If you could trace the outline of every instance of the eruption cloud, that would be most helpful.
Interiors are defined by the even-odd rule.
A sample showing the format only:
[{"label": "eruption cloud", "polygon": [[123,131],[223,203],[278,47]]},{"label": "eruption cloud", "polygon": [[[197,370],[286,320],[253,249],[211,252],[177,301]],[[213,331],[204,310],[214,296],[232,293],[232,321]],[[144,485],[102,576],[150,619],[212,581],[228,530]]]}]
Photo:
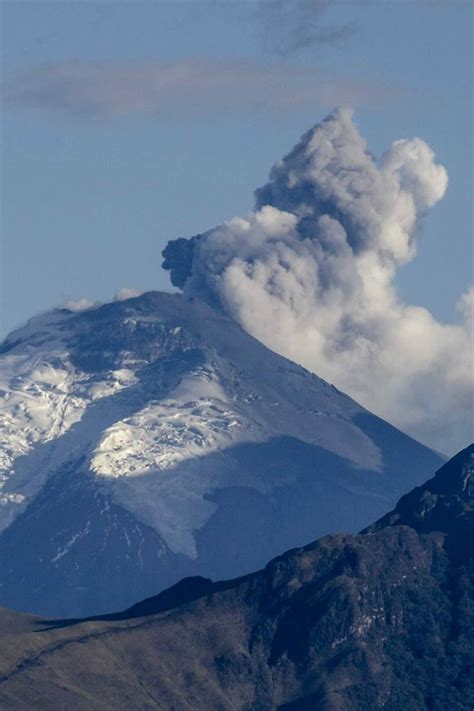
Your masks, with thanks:
[{"label": "eruption cloud", "polygon": [[418,220],[444,196],[448,181],[446,170],[436,162],[433,151],[422,139],[398,140],[378,162],[370,155],[353,122],[351,110],[338,109],[304,136],[291,152],[273,166],[268,183],[256,191],[255,209],[244,217],[236,217],[202,235],[170,242],[163,253],[173,283],[189,297],[200,297],[219,305],[251,334],[277,352],[301,364],[342,389],[365,406],[436,449],[449,453],[464,446],[472,434],[472,319],[474,308],[474,288],[463,295],[458,304],[466,319],[463,325],[440,324],[426,308],[401,303],[393,286],[397,268],[415,258]]}]

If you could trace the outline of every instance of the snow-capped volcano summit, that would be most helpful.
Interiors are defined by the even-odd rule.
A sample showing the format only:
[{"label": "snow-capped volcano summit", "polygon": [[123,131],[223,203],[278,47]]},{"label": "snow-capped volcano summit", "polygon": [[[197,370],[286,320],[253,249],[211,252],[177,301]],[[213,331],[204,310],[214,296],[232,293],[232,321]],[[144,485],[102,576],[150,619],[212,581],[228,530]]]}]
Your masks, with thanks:
[{"label": "snow-capped volcano summit", "polygon": [[388,510],[404,492],[420,482],[441,462],[437,455],[374,416],[323,380],[271,351],[242,330],[237,323],[200,301],[186,301],[180,294],[151,293],[80,312],[59,309],[32,320],[9,336],[0,347],[0,386],[2,398],[0,480],[1,570],[0,603],[44,614],[76,615],[118,609],[191,574],[228,578],[256,568],[278,552],[335,530],[357,530]]}]

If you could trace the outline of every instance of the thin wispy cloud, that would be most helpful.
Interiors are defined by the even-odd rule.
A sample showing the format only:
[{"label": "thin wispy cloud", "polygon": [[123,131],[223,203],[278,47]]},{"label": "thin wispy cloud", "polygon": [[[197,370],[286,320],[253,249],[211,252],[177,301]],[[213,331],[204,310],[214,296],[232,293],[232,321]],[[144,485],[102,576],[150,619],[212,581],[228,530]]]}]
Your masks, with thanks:
[{"label": "thin wispy cloud", "polygon": [[315,107],[327,107],[335,104],[378,105],[392,98],[397,93],[378,84],[287,63],[266,64],[246,61],[214,61],[202,59],[186,59],[170,63],[68,62],[40,66],[7,81],[3,86],[3,98],[6,106],[13,108],[46,111],[73,117],[108,118],[137,114],[166,118],[171,117],[193,117],[225,113],[239,114],[248,112],[273,113],[306,106]]},{"label": "thin wispy cloud", "polygon": [[268,50],[281,56],[286,57],[299,51],[313,47],[320,47],[337,45],[346,40],[355,32],[356,26],[353,21],[335,24],[327,21],[327,13],[334,4],[334,0],[260,0],[256,14],[258,19],[261,23],[265,45]]}]

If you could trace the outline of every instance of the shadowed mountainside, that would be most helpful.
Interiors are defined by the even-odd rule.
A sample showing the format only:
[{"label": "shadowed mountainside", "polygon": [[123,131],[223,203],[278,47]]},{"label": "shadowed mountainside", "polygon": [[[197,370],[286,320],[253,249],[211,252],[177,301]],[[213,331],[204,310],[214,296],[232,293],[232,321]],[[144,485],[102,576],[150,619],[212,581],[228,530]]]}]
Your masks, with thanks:
[{"label": "shadowed mountainside", "polygon": [[136,709],[198,710],[361,711],[382,708],[386,711],[473,711],[474,697],[474,444],[445,464],[430,481],[403,497],[393,511],[359,535],[334,534],[274,559],[263,570],[236,580],[218,583],[202,578],[190,578],[122,613],[84,620],[43,620],[5,611],[1,615],[0,632],[4,640],[0,676],[0,703],[3,708]]}]

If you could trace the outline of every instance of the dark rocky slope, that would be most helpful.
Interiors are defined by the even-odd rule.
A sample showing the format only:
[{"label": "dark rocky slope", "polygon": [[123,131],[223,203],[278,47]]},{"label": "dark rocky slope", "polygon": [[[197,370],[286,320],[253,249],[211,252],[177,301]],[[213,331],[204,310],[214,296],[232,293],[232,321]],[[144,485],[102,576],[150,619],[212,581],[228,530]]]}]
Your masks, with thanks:
[{"label": "dark rocky slope", "polygon": [[119,614],[81,621],[47,621],[5,612],[0,627],[4,643],[1,664],[0,707],[8,709],[67,709],[270,710],[366,711],[381,708],[385,711],[472,711],[474,703],[474,445],[460,453],[438,471],[435,477],[400,500],[395,510],[359,535],[332,535],[272,560],[264,570],[237,580],[217,584],[199,577],[188,580]]}]

